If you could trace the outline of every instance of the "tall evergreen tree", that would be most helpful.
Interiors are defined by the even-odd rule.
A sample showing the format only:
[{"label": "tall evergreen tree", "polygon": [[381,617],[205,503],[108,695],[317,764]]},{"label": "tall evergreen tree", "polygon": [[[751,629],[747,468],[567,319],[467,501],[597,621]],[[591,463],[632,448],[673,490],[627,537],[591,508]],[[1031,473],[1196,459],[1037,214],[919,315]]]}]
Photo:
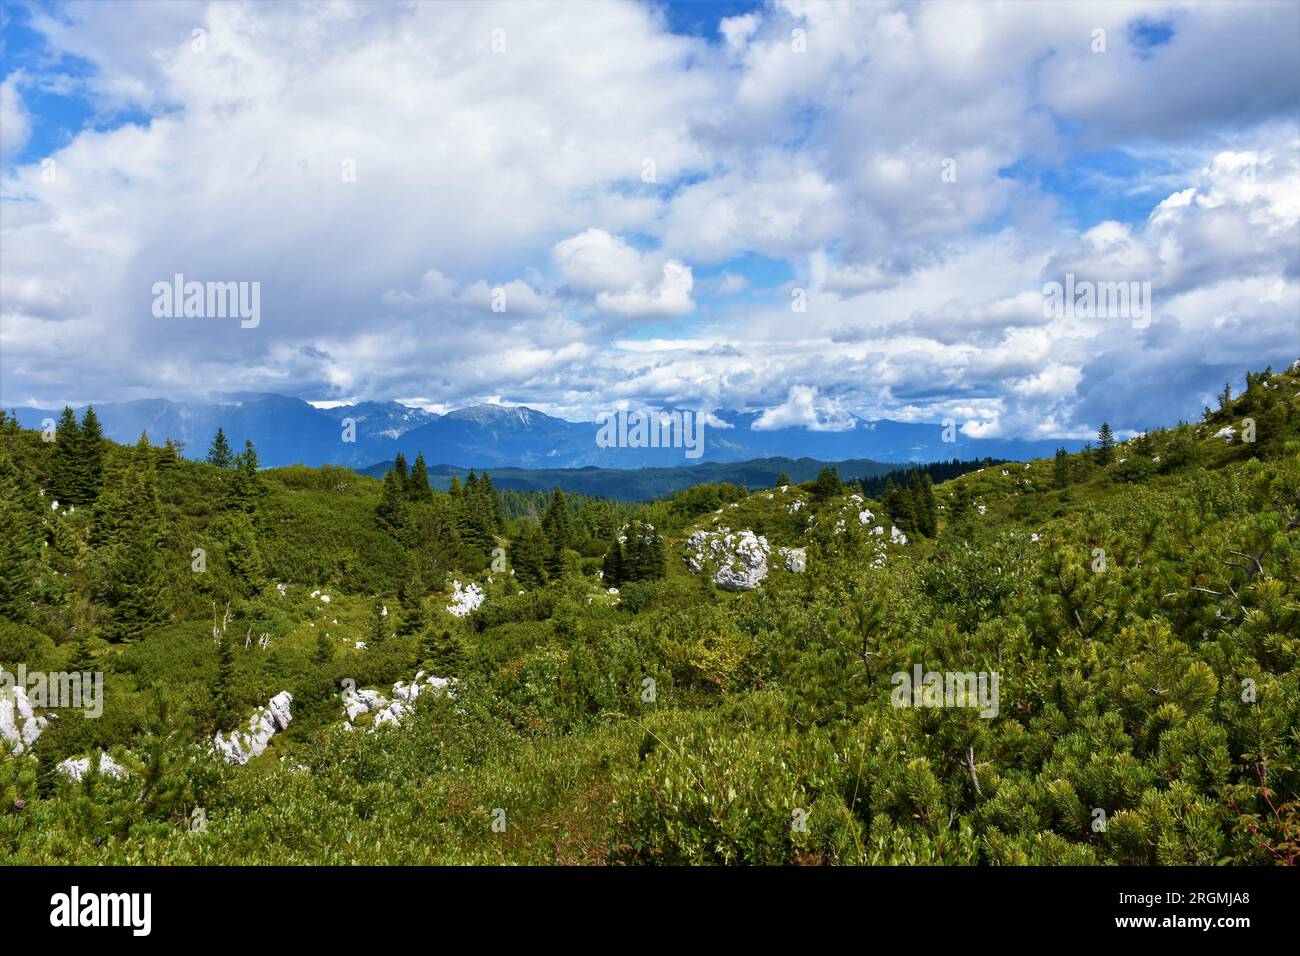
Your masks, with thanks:
[{"label": "tall evergreen tree", "polygon": [[102,484],[102,476],[105,451],[105,442],[101,424],[92,406],[88,405],[83,415],[78,438],[78,460],[76,498],[76,503],[82,505],[92,505],[99,494]]},{"label": "tall evergreen tree", "polygon": [[79,489],[84,485],[82,474],[83,459],[80,426],[71,407],[65,406],[56,425],[55,437],[50,469],[50,476],[46,488],[47,496],[54,501],[75,504]]},{"label": "tall evergreen tree", "polygon": [[412,467],[407,483],[408,497],[413,503],[426,502],[432,500],[432,495],[426,463],[422,453],[418,453]]},{"label": "tall evergreen tree", "polygon": [[821,503],[843,493],[843,485],[836,466],[827,466],[822,468],[810,494],[815,503]]},{"label": "tall evergreen tree", "polygon": [[1054,461],[1054,484],[1057,489],[1063,490],[1071,485],[1072,477],[1071,459],[1065,448],[1061,447],[1056,451]]},{"label": "tall evergreen tree", "polygon": [[1107,422],[1103,422],[1098,434],[1098,442],[1095,452],[1095,461],[1102,466],[1106,466],[1110,464],[1113,458],[1113,452],[1115,441],[1112,430]]},{"label": "tall evergreen tree", "polygon": [[540,587],[546,583],[546,573],[545,566],[548,549],[548,543],[542,530],[535,520],[525,518],[520,521],[518,534],[512,544],[510,556],[516,579],[523,587],[531,589]]},{"label": "tall evergreen tree", "polygon": [[376,522],[379,528],[385,531],[401,542],[406,540],[410,529],[410,517],[404,485],[401,478],[395,470],[391,470],[385,474],[381,494],[381,499],[376,509]]},{"label": "tall evergreen tree", "polygon": [[399,583],[398,598],[399,617],[396,633],[403,636],[421,633],[425,629],[426,621],[423,600],[423,589],[418,572],[413,568]]},{"label": "tall evergreen tree", "polygon": [[133,639],[164,618],[162,547],[164,524],[157,491],[154,456],[143,434],[130,463],[114,472],[115,486],[106,488],[100,503],[122,516],[98,565],[96,594],[110,610],[109,635],[115,640]]},{"label": "tall evergreen tree", "polygon": [[236,458],[226,437],[223,429],[219,426],[211,445],[207,457],[208,463],[220,468],[227,469],[233,467],[236,462]]},{"label": "tall evergreen tree", "polygon": [[22,622],[28,618],[34,594],[36,572],[41,556],[40,544],[43,537],[41,530],[38,499],[35,488],[4,452],[0,451],[0,617]]},{"label": "tall evergreen tree", "polygon": [[242,511],[247,514],[255,514],[265,491],[259,471],[259,460],[252,441],[246,439],[245,450],[235,459],[235,473],[227,487],[226,494],[226,505],[228,509]]}]

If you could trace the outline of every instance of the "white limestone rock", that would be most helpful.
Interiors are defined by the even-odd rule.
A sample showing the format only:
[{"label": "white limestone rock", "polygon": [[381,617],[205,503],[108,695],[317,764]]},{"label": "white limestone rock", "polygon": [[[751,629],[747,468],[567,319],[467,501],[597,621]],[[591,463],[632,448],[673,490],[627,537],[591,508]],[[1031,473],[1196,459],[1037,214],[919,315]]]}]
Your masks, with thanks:
[{"label": "white limestone rock", "polygon": [[691,535],[686,544],[687,552],[686,559],[691,572],[697,574],[707,570],[711,571],[714,583],[724,590],[734,591],[753,590],[768,574],[767,557],[772,552],[765,537],[755,535],[750,529],[735,533],[725,527],[715,531],[698,530]]},{"label": "white limestone rock", "polygon": [[232,731],[227,739],[219,732],[215,735],[214,746],[218,753],[230,763],[245,765],[253,758],[259,756],[264,752],[272,737],[279,731],[286,729],[292,718],[291,712],[292,696],[289,691],[283,691],[271,698],[266,706],[258,708],[249,719],[247,732]]},{"label": "white limestone rock", "polygon": [[[57,765],[56,769],[74,782],[80,782],[89,769],[90,765],[90,758],[68,758]],[[98,763],[99,774],[121,780],[127,775],[127,770],[111,759],[106,752],[101,752]]]},{"label": "white limestone rock", "polygon": [[20,754],[34,744],[48,724],[49,718],[36,714],[28,698],[24,687],[14,685],[0,690],[0,735],[14,754]]}]

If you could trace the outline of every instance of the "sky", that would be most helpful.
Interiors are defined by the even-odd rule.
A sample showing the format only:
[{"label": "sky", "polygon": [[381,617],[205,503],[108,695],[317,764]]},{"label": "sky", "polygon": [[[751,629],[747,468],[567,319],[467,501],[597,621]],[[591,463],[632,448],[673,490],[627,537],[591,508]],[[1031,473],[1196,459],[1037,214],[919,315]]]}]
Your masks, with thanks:
[{"label": "sky", "polygon": [[[0,25],[0,402],[44,407],[155,397],[192,401],[257,390],[322,402],[397,400],[439,411],[483,401],[526,406],[586,421],[614,405],[759,410],[766,427],[850,428],[856,417],[958,422],[969,437],[1089,437],[1105,419],[1122,434],[1196,417],[1228,380],[1300,357],[1300,4],[1288,2],[727,3],[565,2],[65,2],[4,0]],[[159,314],[158,288],[180,273],[188,283],[258,283],[258,320]],[[1068,285],[1133,289],[1130,306],[1053,308],[1049,288]]]}]

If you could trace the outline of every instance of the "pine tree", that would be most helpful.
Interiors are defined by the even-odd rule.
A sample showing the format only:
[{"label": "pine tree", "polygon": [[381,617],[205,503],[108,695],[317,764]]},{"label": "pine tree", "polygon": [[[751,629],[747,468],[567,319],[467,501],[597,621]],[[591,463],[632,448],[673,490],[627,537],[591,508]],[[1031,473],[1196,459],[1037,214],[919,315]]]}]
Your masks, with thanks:
[{"label": "pine tree", "polygon": [[75,503],[82,505],[90,505],[96,500],[101,490],[105,443],[101,425],[93,407],[88,405],[83,415],[77,447],[78,467]]},{"label": "pine tree", "polygon": [[1072,470],[1070,457],[1065,448],[1061,447],[1056,451],[1054,461],[1054,484],[1057,489],[1064,490],[1072,483]]},{"label": "pine tree", "polygon": [[207,458],[208,463],[220,468],[227,469],[232,467],[236,464],[235,456],[221,427],[219,427],[213,439]]},{"label": "pine tree", "polygon": [[458,677],[463,673],[466,654],[463,643],[458,634],[446,629],[440,631],[435,628],[429,628],[424,633],[421,643],[421,655],[435,675],[447,678]]},{"label": "pine tree", "polygon": [[259,471],[259,460],[252,441],[246,440],[245,451],[235,458],[235,472],[226,489],[226,507],[230,510],[241,511],[250,515],[256,513],[265,490]]},{"label": "pine tree", "polygon": [[369,647],[376,647],[383,643],[388,634],[387,609],[381,595],[376,595],[372,607],[372,611],[368,631],[367,643]]},{"label": "pine tree", "polygon": [[25,621],[30,614],[35,585],[34,574],[39,554],[24,540],[26,519],[18,505],[7,496],[0,496],[0,617],[15,621]]},{"label": "pine tree", "polygon": [[426,619],[423,602],[423,590],[418,573],[413,568],[410,573],[401,580],[398,592],[399,619],[396,634],[403,636],[421,633],[425,629]]},{"label": "pine tree", "polygon": [[1107,422],[1103,422],[1098,434],[1098,442],[1095,453],[1095,461],[1102,466],[1106,466],[1110,464],[1113,458],[1113,452],[1115,441],[1112,430]]},{"label": "pine tree", "polygon": [[448,493],[451,497],[459,499],[462,494],[462,485],[458,476],[453,475],[449,483]]},{"label": "pine tree", "polygon": [[34,597],[35,577],[41,558],[41,544],[44,539],[39,498],[35,485],[13,462],[6,453],[0,450],[0,616],[16,621],[26,620]]},{"label": "pine tree", "polygon": [[396,472],[404,491],[407,490],[408,464],[404,452],[397,452],[392,470]]},{"label": "pine tree", "polygon": [[1225,383],[1223,390],[1218,397],[1219,407],[1220,411],[1224,411],[1228,409],[1232,401],[1232,389],[1230,383]]},{"label": "pine tree", "polygon": [[233,641],[223,633],[218,640],[218,672],[213,694],[214,709],[213,718],[215,727],[233,730],[239,727],[240,710],[235,669],[236,665]]},{"label": "pine tree", "polygon": [[567,500],[562,490],[556,487],[542,520],[542,527],[548,540],[547,571],[551,578],[563,577],[567,569],[565,551],[571,544],[573,535],[568,504]]},{"label": "pine tree", "polygon": [[81,444],[81,430],[71,406],[65,406],[56,425],[53,453],[50,465],[50,477],[46,488],[47,496],[54,501],[75,504],[79,489],[85,484],[81,472],[83,462]]},{"label": "pine tree", "polygon": [[812,488],[811,495],[814,502],[819,504],[833,497],[843,493],[843,485],[836,466],[828,466],[822,468]]},{"label": "pine tree", "polygon": [[616,537],[610,544],[602,563],[602,580],[606,587],[619,587],[623,581],[622,547]]},{"label": "pine tree", "polygon": [[782,487],[787,486],[791,483],[788,474],[783,472],[778,476],[775,487]]},{"label": "pine tree", "polygon": [[430,487],[427,467],[422,453],[418,453],[411,470],[407,483],[408,497],[413,503],[426,502],[432,500],[432,491]]},{"label": "pine tree", "polygon": [[134,638],[163,618],[162,588],[163,570],[161,546],[163,539],[163,519],[157,492],[154,456],[143,434],[131,461],[114,472],[114,485],[106,489],[100,500],[101,510],[119,515],[119,522],[112,532],[109,544],[98,565],[96,595],[110,610],[109,636],[117,640]]},{"label": "pine tree", "polygon": [[534,520],[527,518],[520,520],[518,533],[511,547],[511,560],[516,579],[523,587],[531,589],[543,586],[546,582],[545,563],[548,549],[546,539],[538,523]]},{"label": "pine tree", "polygon": [[229,577],[233,597],[250,598],[260,592],[266,585],[266,570],[261,554],[252,518],[246,511],[236,510],[223,515],[212,524]]},{"label": "pine tree", "polygon": [[384,477],[380,501],[376,509],[376,525],[399,541],[406,541],[410,527],[410,516],[404,487],[401,479],[395,470],[390,470]]},{"label": "pine tree", "polygon": [[329,663],[335,657],[335,648],[334,641],[323,631],[317,634],[312,658],[312,662],[319,665]]}]

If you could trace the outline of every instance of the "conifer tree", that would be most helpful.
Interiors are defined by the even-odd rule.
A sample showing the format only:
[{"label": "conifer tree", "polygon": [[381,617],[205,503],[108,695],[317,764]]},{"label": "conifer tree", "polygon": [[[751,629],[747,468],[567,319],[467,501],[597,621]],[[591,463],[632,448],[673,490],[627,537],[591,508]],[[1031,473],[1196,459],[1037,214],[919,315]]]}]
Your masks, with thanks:
[{"label": "conifer tree", "polygon": [[248,599],[259,593],[267,585],[266,573],[252,518],[248,513],[242,510],[235,510],[221,516],[213,525],[231,584],[232,596]]},{"label": "conifer tree", "polygon": [[369,647],[376,647],[383,643],[389,632],[386,609],[382,596],[377,594],[374,599],[368,631],[368,637],[367,642]]},{"label": "conifer tree", "polygon": [[788,486],[790,483],[789,475],[783,471],[778,477],[776,481],[776,487]]},{"label": "conifer tree", "polygon": [[421,643],[421,656],[436,676],[447,678],[458,677],[464,672],[465,650],[459,635],[448,629],[439,630],[431,627],[424,632]]},{"label": "conifer tree", "polygon": [[408,575],[403,578],[399,586],[398,595],[399,618],[396,634],[404,636],[421,633],[425,629],[426,619],[423,602],[423,589],[418,572],[413,568]]},{"label": "conifer tree", "polygon": [[606,587],[619,587],[623,581],[622,547],[616,537],[610,544],[602,563],[602,580]]},{"label": "conifer tree", "polygon": [[81,430],[71,406],[65,406],[56,425],[55,438],[50,469],[50,477],[46,489],[47,494],[53,501],[75,504],[79,489],[84,484],[81,472],[83,462],[81,444]]},{"label": "conifer tree", "polygon": [[1098,434],[1098,442],[1095,453],[1095,459],[1098,464],[1104,467],[1110,464],[1113,458],[1113,452],[1115,441],[1112,430],[1107,422],[1103,422]]},{"label": "conifer tree", "polygon": [[1071,484],[1072,476],[1071,460],[1065,448],[1061,447],[1055,453],[1053,474],[1055,487],[1060,490],[1064,490]]},{"label": "conifer tree", "polygon": [[408,496],[413,503],[426,502],[432,500],[432,491],[430,487],[426,463],[422,453],[418,453],[413,465],[407,482]]},{"label": "conifer tree", "polygon": [[236,664],[233,642],[224,632],[218,640],[218,672],[213,694],[214,709],[213,718],[216,728],[238,729],[240,712],[235,669]]},{"label": "conifer tree", "polygon": [[573,531],[570,518],[568,503],[563,491],[557,487],[554,492],[542,520],[542,527],[548,540],[547,570],[550,577],[555,578],[563,576],[566,570],[565,551],[572,543]]},{"label": "conifer tree", "polygon": [[130,464],[118,469],[114,476],[115,486],[106,489],[100,500],[103,510],[121,516],[98,566],[96,594],[110,610],[109,636],[117,640],[134,638],[161,620],[164,614],[162,600],[163,560],[160,548],[163,538],[163,519],[157,492],[154,456],[143,433]]},{"label": "conifer tree", "polygon": [[327,664],[335,657],[334,641],[322,630],[316,635],[315,645],[312,656],[313,664]]},{"label": "conifer tree", "polygon": [[406,486],[408,475],[408,462],[403,452],[397,452],[392,470],[396,472],[405,492]]},{"label": "conifer tree", "polygon": [[812,488],[811,495],[815,503],[821,503],[843,493],[843,485],[836,466],[827,466],[822,468],[817,479]]},{"label": "conifer tree", "polygon": [[545,562],[548,550],[546,538],[537,522],[529,518],[520,520],[518,533],[511,546],[511,560],[516,579],[523,587],[531,589],[543,586],[546,582]]},{"label": "conifer tree", "polygon": [[213,439],[207,458],[208,463],[220,468],[227,469],[233,467],[236,462],[235,456],[224,433],[223,428],[219,427]]},{"label": "conifer tree", "polygon": [[77,476],[77,487],[75,491],[75,503],[82,505],[90,505],[96,500],[101,489],[105,444],[101,425],[93,407],[88,405],[83,415],[78,438],[77,455],[78,459]]},{"label": "conifer tree", "polygon": [[17,466],[4,451],[0,450],[0,616],[19,621],[27,619],[33,597],[36,572],[41,559],[41,544],[44,539],[41,510],[38,493],[34,483]]},{"label": "conifer tree", "polygon": [[226,507],[231,510],[241,511],[247,514],[255,514],[265,491],[259,471],[259,460],[252,441],[246,439],[245,450],[235,459],[235,473],[227,487],[226,494]]},{"label": "conifer tree", "polygon": [[410,517],[405,490],[400,477],[395,470],[390,470],[384,477],[380,501],[376,509],[376,522],[379,528],[385,531],[401,542],[406,540],[410,526]]}]

